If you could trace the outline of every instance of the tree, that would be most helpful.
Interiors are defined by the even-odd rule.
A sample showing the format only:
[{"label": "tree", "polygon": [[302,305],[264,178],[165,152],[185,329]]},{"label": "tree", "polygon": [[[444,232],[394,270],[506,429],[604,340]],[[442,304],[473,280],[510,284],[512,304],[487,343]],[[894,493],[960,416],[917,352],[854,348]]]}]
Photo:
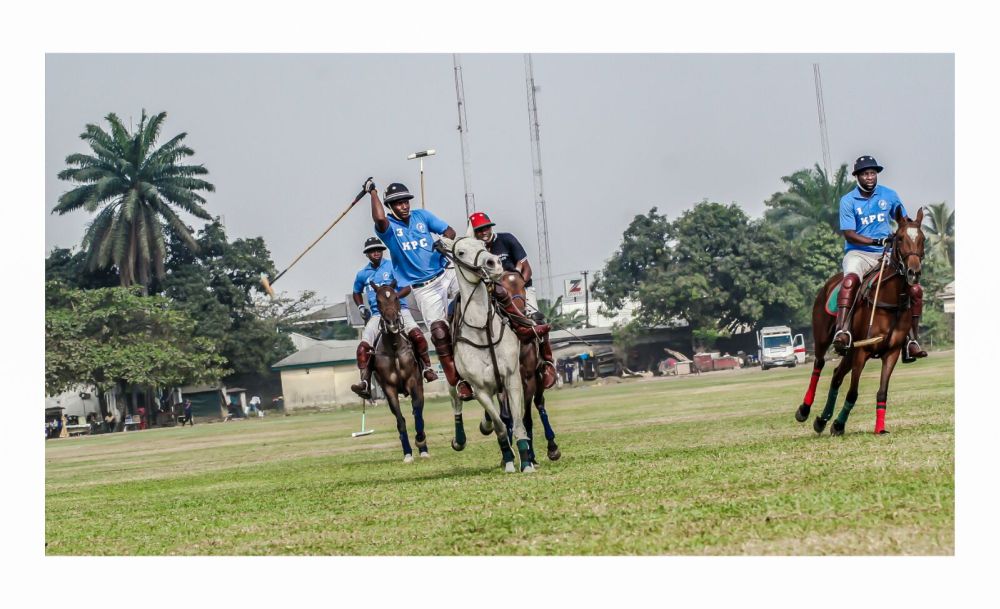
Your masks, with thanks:
[{"label": "tree", "polygon": [[765,204],[768,208],[765,214],[765,220],[774,224],[786,237],[793,238],[801,237],[807,229],[815,225],[823,225],[839,235],[839,210],[841,197],[852,189],[852,181],[846,164],[840,165],[831,181],[822,168],[818,164],[812,169],[802,169],[780,179],[789,186],[785,192],[775,193]]},{"label": "tree", "polygon": [[162,112],[149,119],[143,109],[138,128],[131,133],[113,112],[105,117],[111,132],[89,123],[80,137],[90,145],[92,154],[70,154],[65,161],[70,167],[58,173],[58,178],[80,184],[60,197],[52,212],[62,215],[81,208],[96,215],[87,228],[81,245],[87,256],[87,268],[91,270],[116,266],[121,286],[130,286],[137,283],[147,288],[151,275],[163,277],[166,252],[164,233],[168,225],[192,248],[196,247],[193,237],[173,208],[185,211],[203,219],[211,218],[201,205],[206,202],[198,191],[215,191],[212,184],[198,177],[209,173],[202,165],[181,165],[181,160],[194,154],[194,150],[181,143],[187,134],[182,133],[155,148],[166,113]]},{"label": "tree", "polygon": [[950,267],[954,269],[955,237],[954,229],[955,219],[955,211],[949,209],[945,201],[926,206],[927,213],[924,218],[923,230],[927,238],[932,254],[943,257]]},{"label": "tree", "polygon": [[55,247],[45,259],[45,281],[58,281],[68,287],[83,289],[89,289],[105,287],[113,287],[121,284],[118,274],[112,269],[104,269],[88,270],[86,260],[86,254],[82,251],[74,253],[69,249]]},{"label": "tree", "polygon": [[220,352],[228,361],[234,375],[267,375],[272,364],[295,350],[287,335],[278,332],[281,319],[267,317],[271,314],[257,305],[263,292],[259,282],[261,273],[273,275],[275,271],[269,252],[261,237],[229,241],[219,220],[214,220],[197,233],[196,250],[189,249],[183,235],[169,229],[168,257],[164,279],[154,285],[195,320],[198,334],[218,342]]},{"label": "tree", "polygon": [[57,281],[46,283],[45,342],[45,385],[47,395],[54,395],[79,385],[93,385],[102,393],[116,387],[140,386],[154,389],[215,380],[225,375],[224,360],[217,352],[217,345],[207,338],[196,335],[194,322],[167,299],[159,296],[141,296],[141,288],[102,288],[87,290],[69,288]]},{"label": "tree", "polygon": [[546,323],[550,324],[555,330],[581,328],[585,326],[586,320],[584,314],[578,310],[574,310],[566,312],[562,312],[562,297],[560,296],[553,303],[547,299],[538,299],[538,310],[544,318]]},{"label": "tree", "polygon": [[659,215],[654,206],[646,215],[636,215],[623,234],[622,244],[607,262],[605,268],[595,275],[595,279],[592,285],[592,292],[605,306],[608,311],[613,313],[621,309],[626,299],[633,297],[638,287],[660,268],[666,262],[671,236],[671,224],[665,215]]}]

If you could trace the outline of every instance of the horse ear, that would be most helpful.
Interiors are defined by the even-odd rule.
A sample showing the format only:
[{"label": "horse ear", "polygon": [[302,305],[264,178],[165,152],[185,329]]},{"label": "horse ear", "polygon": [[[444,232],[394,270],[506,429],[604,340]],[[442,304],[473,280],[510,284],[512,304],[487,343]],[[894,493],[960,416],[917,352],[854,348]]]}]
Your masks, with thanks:
[{"label": "horse ear", "polygon": [[895,222],[900,223],[904,217],[903,209],[902,206],[897,206],[895,210]]},{"label": "horse ear", "polygon": [[396,290],[398,285],[397,281],[394,277],[391,283],[391,285],[394,290]]},{"label": "horse ear", "polygon": [[922,222],[924,214],[924,208],[920,207],[916,218],[915,221],[918,225],[922,225]]},{"label": "horse ear", "polygon": [[466,236],[469,237],[475,237],[475,232],[472,226],[471,221],[467,226]]},{"label": "horse ear", "polygon": [[377,287],[373,281],[370,278],[368,282],[372,289],[373,290],[377,292]]}]

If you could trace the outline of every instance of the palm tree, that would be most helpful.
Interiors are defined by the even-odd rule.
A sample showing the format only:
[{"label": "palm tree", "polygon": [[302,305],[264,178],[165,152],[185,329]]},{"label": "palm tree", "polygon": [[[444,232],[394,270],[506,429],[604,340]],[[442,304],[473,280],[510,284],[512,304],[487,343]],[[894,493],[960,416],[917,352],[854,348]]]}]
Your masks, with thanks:
[{"label": "palm tree", "polygon": [[561,296],[552,302],[547,299],[538,299],[538,310],[544,318],[546,323],[551,324],[554,329],[558,330],[563,329],[582,328],[585,324],[585,316],[579,310],[575,310],[564,313],[560,312],[562,301]]},{"label": "palm tree", "polygon": [[945,202],[925,206],[926,212],[924,219],[924,231],[928,237],[928,241],[931,245],[932,251],[944,256],[949,265],[954,268],[955,239],[954,228],[954,210],[950,210]]},{"label": "palm tree", "polygon": [[196,250],[197,244],[190,231],[175,212],[174,207],[208,221],[212,217],[200,206],[206,202],[196,191],[215,191],[212,184],[195,176],[209,173],[202,165],[182,165],[178,161],[195,153],[192,149],[181,143],[187,134],[181,133],[154,150],[166,112],[148,118],[144,109],[138,128],[131,133],[113,112],[105,117],[110,126],[110,133],[96,125],[88,124],[80,137],[89,144],[93,154],[71,154],[66,159],[68,167],[58,174],[58,178],[81,184],[60,196],[52,213],[64,214],[82,208],[97,214],[88,226],[82,242],[90,270],[117,266],[122,286],[138,283],[145,288],[149,286],[151,269],[158,277],[163,278],[166,253],[164,234],[167,223],[177,232],[188,246]]},{"label": "palm tree", "polygon": [[839,234],[839,203],[842,196],[851,190],[852,183],[847,164],[841,164],[831,181],[818,163],[813,169],[803,169],[780,179],[789,186],[786,192],[776,193],[766,203],[765,219],[774,224],[792,238],[800,238],[811,226],[822,225]]}]

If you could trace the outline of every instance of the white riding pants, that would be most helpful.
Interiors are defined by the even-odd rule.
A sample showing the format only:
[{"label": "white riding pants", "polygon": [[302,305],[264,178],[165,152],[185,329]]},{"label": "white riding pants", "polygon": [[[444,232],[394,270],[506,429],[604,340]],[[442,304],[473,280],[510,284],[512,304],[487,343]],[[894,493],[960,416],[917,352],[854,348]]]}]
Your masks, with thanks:
[{"label": "white riding pants", "polygon": [[[374,346],[376,338],[380,330],[379,324],[380,324],[381,315],[377,314],[372,316],[366,324],[362,332],[362,341]],[[402,309],[400,311],[404,329],[404,333],[409,334],[412,329],[419,329],[409,309]]]},{"label": "white riding pants", "polygon": [[456,274],[454,268],[447,268],[441,275],[426,285],[412,290],[412,294],[417,308],[421,313],[424,323],[429,328],[435,321],[447,321],[447,307],[459,288]]},{"label": "white riding pants", "polygon": [[861,250],[851,250],[846,253],[842,264],[842,268],[845,275],[852,273],[856,274],[860,280],[865,274],[875,266],[879,265],[880,253],[860,251]]}]

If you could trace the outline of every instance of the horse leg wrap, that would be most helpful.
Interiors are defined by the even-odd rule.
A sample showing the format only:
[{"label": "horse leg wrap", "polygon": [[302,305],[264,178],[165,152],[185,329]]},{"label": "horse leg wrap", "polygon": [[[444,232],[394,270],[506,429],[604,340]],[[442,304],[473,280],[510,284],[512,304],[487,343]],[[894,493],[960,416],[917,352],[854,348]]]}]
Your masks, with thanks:
[{"label": "horse leg wrap", "polygon": [[841,426],[845,425],[855,404],[851,402],[845,400],[844,404],[836,419]]},{"label": "horse leg wrap", "polygon": [[886,401],[878,401],[876,407],[876,422],[874,432],[876,434],[886,433],[885,427]]},{"label": "horse leg wrap", "polygon": [[462,445],[466,444],[466,438],[464,430],[463,418],[461,414],[454,415],[455,435],[455,440],[457,444]]},{"label": "horse leg wrap", "polygon": [[547,441],[551,442],[555,439],[555,434],[549,422],[547,412],[543,404],[539,405],[535,405],[544,429],[544,434]]},{"label": "horse leg wrap", "polygon": [[498,442],[502,453],[502,458],[504,463],[509,463],[514,461],[514,455],[509,440],[505,434],[501,434],[498,438]]},{"label": "horse leg wrap", "polygon": [[814,401],[816,389],[823,369],[819,367],[814,367],[810,380],[809,386],[804,398],[803,403],[807,406],[811,407]]},{"label": "horse leg wrap", "polygon": [[408,437],[407,433],[404,431],[399,434],[400,439],[404,456],[407,455],[412,455],[412,449]]},{"label": "horse leg wrap", "polygon": [[839,387],[831,387],[829,391],[826,403],[820,417],[824,421],[829,421],[833,414],[837,400],[839,391]]},{"label": "horse leg wrap", "polygon": [[517,441],[518,452],[522,470],[532,465],[533,461],[529,440],[522,439]]},{"label": "horse leg wrap", "polygon": [[471,388],[467,382],[460,378],[455,367],[452,346],[452,341],[449,328],[446,322],[440,320],[431,324],[431,338],[434,345],[448,384],[456,389],[461,400],[465,402],[474,398]]}]

